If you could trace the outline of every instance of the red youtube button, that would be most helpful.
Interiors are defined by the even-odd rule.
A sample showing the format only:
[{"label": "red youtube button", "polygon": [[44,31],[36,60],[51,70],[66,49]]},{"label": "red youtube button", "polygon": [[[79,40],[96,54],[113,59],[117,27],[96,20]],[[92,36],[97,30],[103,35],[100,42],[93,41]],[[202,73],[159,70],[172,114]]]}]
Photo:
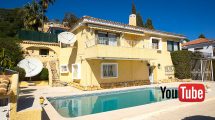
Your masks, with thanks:
[{"label": "red youtube button", "polygon": [[178,95],[180,101],[183,102],[200,102],[204,101],[205,97],[205,88],[203,84],[180,84],[178,88],[178,93],[179,97]]}]

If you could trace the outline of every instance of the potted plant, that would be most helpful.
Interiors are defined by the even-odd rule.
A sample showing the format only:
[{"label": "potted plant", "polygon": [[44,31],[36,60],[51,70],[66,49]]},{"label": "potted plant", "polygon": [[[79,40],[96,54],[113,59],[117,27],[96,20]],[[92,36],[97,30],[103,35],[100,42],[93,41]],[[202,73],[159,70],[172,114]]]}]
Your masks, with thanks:
[{"label": "potted plant", "polygon": [[45,100],[44,97],[41,96],[40,99],[40,103],[42,106]]}]

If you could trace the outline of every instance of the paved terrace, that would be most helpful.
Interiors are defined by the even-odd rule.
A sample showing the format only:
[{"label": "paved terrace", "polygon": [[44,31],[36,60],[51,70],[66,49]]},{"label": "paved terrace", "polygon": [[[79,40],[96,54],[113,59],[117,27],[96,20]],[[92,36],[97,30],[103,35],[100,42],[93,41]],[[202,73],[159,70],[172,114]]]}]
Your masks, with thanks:
[{"label": "paved terrace", "polygon": [[[61,120],[94,120],[98,119],[107,120],[144,120],[177,120],[181,119],[186,120],[202,120],[207,119],[215,120],[215,93],[214,95],[215,87],[215,82],[205,82],[210,87],[210,91],[207,92],[205,101],[200,103],[183,103],[178,100],[168,100],[160,102],[154,103],[133,107],[117,110],[106,112],[89,115],[73,118],[64,118],[58,114],[47,100],[45,102],[46,106],[44,108],[45,112],[45,117],[42,119]],[[177,82],[178,83],[165,83],[161,84],[149,85],[134,87],[121,88],[101,90],[95,91],[82,91],[72,87],[60,87],[38,86],[34,86],[23,88],[21,88],[21,92],[20,94],[22,102],[26,100],[27,104],[21,104],[19,108],[20,110],[33,109],[40,104],[38,100],[40,96],[48,97],[53,96],[64,96],[80,94],[95,93],[99,92],[112,91],[131,89],[146,87],[158,86],[177,87],[181,83]]]}]

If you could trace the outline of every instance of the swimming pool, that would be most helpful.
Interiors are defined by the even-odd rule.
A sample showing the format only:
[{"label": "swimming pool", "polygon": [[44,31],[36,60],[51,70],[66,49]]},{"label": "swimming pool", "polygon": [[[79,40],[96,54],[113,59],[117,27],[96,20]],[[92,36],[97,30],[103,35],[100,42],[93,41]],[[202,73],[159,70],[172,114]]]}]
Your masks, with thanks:
[{"label": "swimming pool", "polygon": [[142,105],[160,101],[164,100],[166,99],[162,99],[162,94],[160,88],[154,87],[152,88],[143,88],[139,89],[127,90],[111,92],[106,92],[89,94],[79,95],[64,97],[52,97],[48,98],[49,101],[55,109],[61,116],[66,117],[75,117],[92,114],[109,111],[125,108]]}]

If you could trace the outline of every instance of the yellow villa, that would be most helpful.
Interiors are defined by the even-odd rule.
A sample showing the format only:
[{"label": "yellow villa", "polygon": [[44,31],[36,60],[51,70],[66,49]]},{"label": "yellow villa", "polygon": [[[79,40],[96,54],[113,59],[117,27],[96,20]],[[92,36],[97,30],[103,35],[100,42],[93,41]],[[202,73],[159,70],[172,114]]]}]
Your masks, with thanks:
[{"label": "yellow villa", "polygon": [[45,42],[25,40],[21,43],[21,45],[26,54],[25,57],[36,57],[42,61],[45,67],[49,68],[50,76],[50,84],[55,81],[69,82],[73,82],[74,85],[85,90],[113,87],[114,86],[124,86],[141,85],[160,82],[160,80],[174,78],[173,66],[170,54],[171,51],[181,50],[180,41],[185,38],[183,35],[164,32],[156,30],[152,30],[136,26],[136,15],[132,13],[129,17],[129,24],[125,24],[86,16],[82,17],[69,31],[76,35],[76,42],[72,45],[67,45],[57,42],[59,41],[49,42]]}]

